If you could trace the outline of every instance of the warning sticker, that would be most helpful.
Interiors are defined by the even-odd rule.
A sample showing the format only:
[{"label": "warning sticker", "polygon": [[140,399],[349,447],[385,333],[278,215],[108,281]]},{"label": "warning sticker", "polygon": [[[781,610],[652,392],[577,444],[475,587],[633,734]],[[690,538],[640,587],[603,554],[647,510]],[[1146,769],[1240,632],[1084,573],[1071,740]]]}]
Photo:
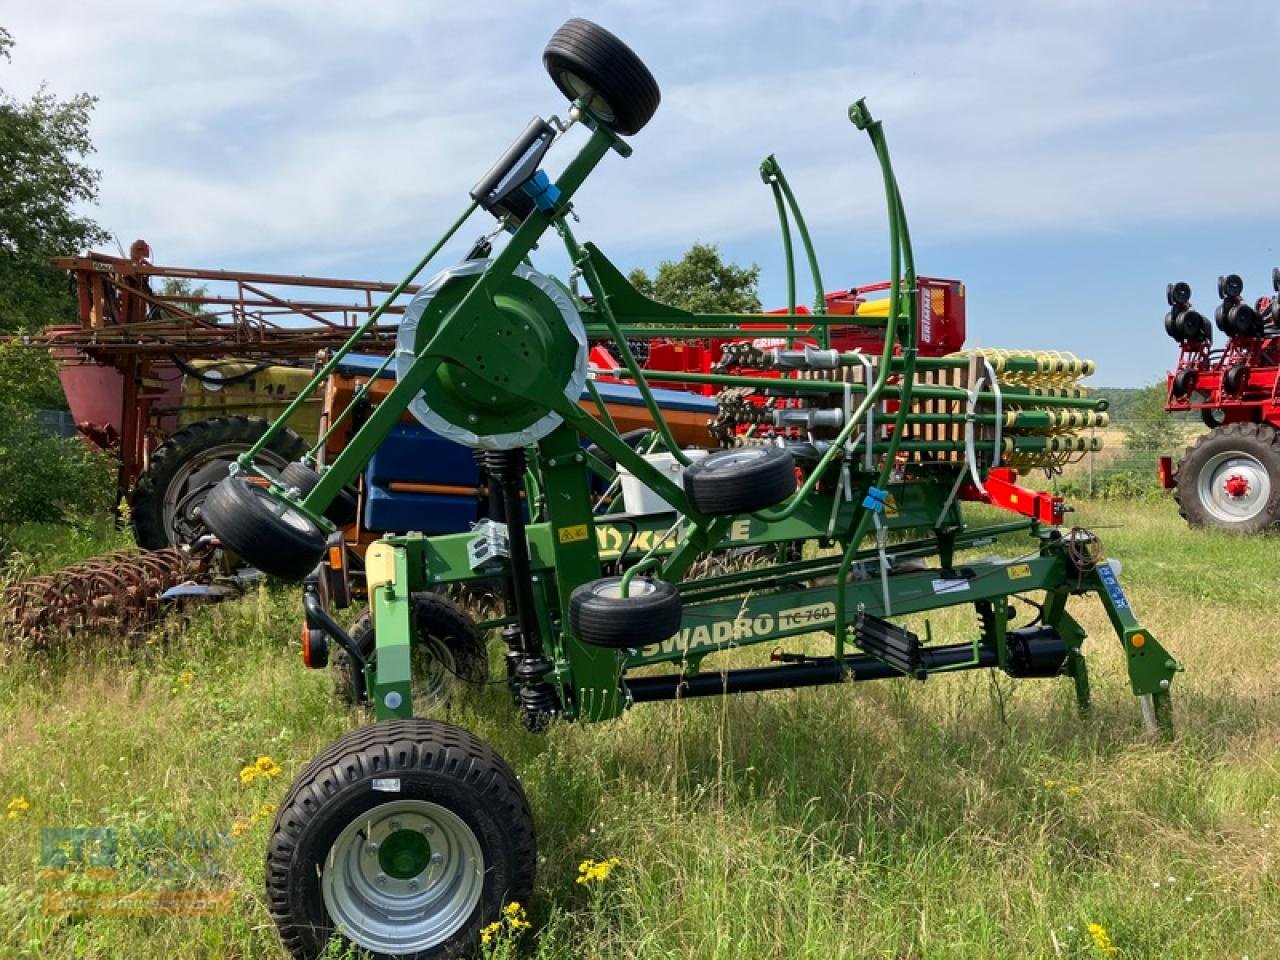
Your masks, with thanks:
[{"label": "warning sticker", "polygon": [[588,539],[588,524],[583,524],[573,525],[560,528],[558,532],[558,539],[561,544],[571,543],[584,541]]},{"label": "warning sticker", "polygon": [[1010,579],[1024,579],[1031,577],[1031,567],[1027,564],[1014,564],[1007,567],[1007,574]]},{"label": "warning sticker", "polygon": [[933,590],[935,594],[941,594],[968,591],[970,587],[969,581],[965,579],[933,579],[932,584]]}]

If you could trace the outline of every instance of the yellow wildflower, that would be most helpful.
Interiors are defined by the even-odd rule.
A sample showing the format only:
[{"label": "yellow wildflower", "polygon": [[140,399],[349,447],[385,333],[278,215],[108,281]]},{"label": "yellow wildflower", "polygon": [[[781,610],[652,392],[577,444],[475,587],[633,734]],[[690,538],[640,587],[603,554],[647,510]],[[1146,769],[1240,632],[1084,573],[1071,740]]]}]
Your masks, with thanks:
[{"label": "yellow wildflower", "polygon": [[250,827],[250,822],[242,819],[233,823],[231,830],[231,837],[238,837],[247,832]]},{"label": "yellow wildflower", "polygon": [[269,778],[275,777],[282,772],[282,768],[269,756],[263,755],[258,757],[254,765],[261,774]]},{"label": "yellow wildflower", "polygon": [[190,688],[194,680],[194,671],[188,670],[179,674],[177,680],[185,688]]},{"label": "yellow wildflower", "polygon": [[265,803],[261,805],[257,814],[258,817],[267,817],[273,815],[276,811],[277,808],[275,804]]},{"label": "yellow wildflower", "polygon": [[484,927],[481,931],[481,941],[483,946],[488,946],[500,932],[502,925],[498,920]]},{"label": "yellow wildflower", "polygon": [[30,803],[21,795],[10,800],[7,806],[7,819],[17,819],[30,808]]},{"label": "yellow wildflower", "polygon": [[1097,951],[1104,956],[1109,956],[1119,953],[1119,948],[1114,945],[1106,929],[1100,923],[1090,923],[1087,927],[1088,933]]},{"label": "yellow wildflower", "polygon": [[254,766],[247,766],[242,768],[239,774],[239,780],[244,785],[250,785],[259,775],[259,770]]},{"label": "yellow wildflower", "polygon": [[575,881],[580,885],[588,885],[594,882],[602,882],[606,880],[614,868],[618,867],[621,863],[621,859],[615,856],[601,861],[596,861],[592,859],[585,860],[579,864],[579,875]]}]

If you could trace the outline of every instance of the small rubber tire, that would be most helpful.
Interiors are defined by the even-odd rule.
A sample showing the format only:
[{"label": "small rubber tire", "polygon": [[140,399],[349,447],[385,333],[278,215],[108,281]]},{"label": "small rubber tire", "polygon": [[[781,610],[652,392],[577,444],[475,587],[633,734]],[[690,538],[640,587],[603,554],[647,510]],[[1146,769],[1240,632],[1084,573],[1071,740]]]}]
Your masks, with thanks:
[{"label": "small rubber tire", "polygon": [[[130,516],[135,540],[142,549],[157,550],[191,541],[198,537],[198,532],[186,537],[176,527],[176,518],[167,515],[174,506],[167,501],[180,494],[188,512],[197,511],[202,516],[203,498],[199,497],[200,489],[172,489],[197,476],[203,457],[219,461],[233,459],[251,448],[268,430],[270,423],[262,418],[242,416],[213,417],[194,423],[174,433],[151,454],[147,468],[140,476],[130,496]],[[270,475],[305,454],[308,444],[292,430],[284,429],[276,434],[262,451],[259,466]],[[207,483],[205,496],[227,474],[224,469],[217,478]]]},{"label": "small rubber tire", "polygon": [[637,577],[630,582],[628,597],[621,596],[621,577],[606,577],[581,585],[571,593],[569,607],[571,631],[583,642],[597,646],[615,649],[640,648],[664,641],[678,633],[682,619],[682,604],[676,589],[666,581]]},{"label": "small rubber tire", "polygon": [[203,514],[207,526],[225,548],[264,573],[289,581],[302,581],[320,563],[325,553],[327,540],[325,532],[312,520],[271,495],[265,486],[251,483],[241,474],[221,480],[204,501]]},{"label": "small rubber tire", "polygon": [[591,110],[611,129],[624,136],[634,135],[647,124],[657,110],[661,99],[658,84],[644,63],[628,46],[606,29],[586,19],[574,18],[567,21],[554,33],[543,52],[543,63],[555,85],[571,102],[588,96]]},{"label": "small rubber tire", "polygon": [[1191,368],[1185,368],[1178,371],[1173,380],[1173,394],[1175,398],[1188,398],[1195,388],[1198,378],[1198,371]]},{"label": "small rubber tire", "polygon": [[716,451],[685,469],[683,476],[684,489],[694,509],[709,516],[726,516],[752,512],[778,504],[796,490],[795,464],[791,453],[783,448],[768,446],[752,446]]},{"label": "small rubber tire", "polygon": [[1234,395],[1240,393],[1248,381],[1249,367],[1244,363],[1237,363],[1232,366],[1223,374],[1221,383],[1224,390],[1228,393]]},{"label": "small rubber tire", "polygon": [[[414,673],[413,697],[415,708],[447,703],[459,689],[483,687],[489,680],[488,651],[483,637],[470,616],[442,594],[422,592],[413,595],[411,612],[414,634],[414,647],[411,656]],[[350,706],[367,706],[367,697],[354,686],[351,657],[341,646],[335,645],[336,649],[330,664],[335,694],[340,701]],[[367,662],[376,656],[376,636],[370,612],[366,608],[353,623],[347,632]],[[432,674],[431,666],[440,666],[441,672]]]},{"label": "small rubber tire", "polygon": [[[290,462],[281,472],[279,478],[281,486],[298,489],[300,499],[305,497],[320,482],[321,474],[313,468],[300,461]],[[348,486],[341,489],[324,511],[324,516],[338,527],[345,527],[355,522],[357,515],[357,501],[355,492]]]},{"label": "small rubber tire", "polygon": [[[649,428],[638,428],[618,435],[620,439],[628,446],[634,450],[639,448],[640,444],[648,438],[654,431]],[[617,465],[615,460],[612,456],[595,444],[591,444],[586,448],[586,452],[597,458],[611,469],[616,470]]]},{"label": "small rubber tire", "polygon": [[[1280,524],[1280,432],[1268,424],[1254,423],[1233,423],[1212,430],[1202,435],[1188,448],[1178,469],[1175,496],[1181,515],[1191,526],[1223,530],[1245,534],[1260,533]],[[1216,513],[1202,498],[1201,473],[1212,469],[1227,457],[1238,454],[1253,462],[1247,465],[1260,481],[1264,470],[1270,494],[1254,514],[1235,519],[1222,516],[1222,510]]]},{"label": "small rubber tire", "polygon": [[[462,956],[474,947],[484,926],[498,919],[506,902],[528,903],[536,872],[536,838],[528,801],[513,770],[490,746],[460,727],[419,717],[378,722],[348,733],[312,760],[294,781],[278,809],[269,841],[266,866],[267,904],[284,946],[294,960],[317,960],[334,936],[349,940],[349,932],[339,933],[325,903],[325,871],[336,869],[329,855],[346,828],[356,821],[374,822],[379,806],[406,800],[441,807],[464,825],[482,853],[483,885],[475,907],[454,931],[437,942],[394,954],[400,960],[440,960]],[[389,957],[375,948],[372,957]]]}]

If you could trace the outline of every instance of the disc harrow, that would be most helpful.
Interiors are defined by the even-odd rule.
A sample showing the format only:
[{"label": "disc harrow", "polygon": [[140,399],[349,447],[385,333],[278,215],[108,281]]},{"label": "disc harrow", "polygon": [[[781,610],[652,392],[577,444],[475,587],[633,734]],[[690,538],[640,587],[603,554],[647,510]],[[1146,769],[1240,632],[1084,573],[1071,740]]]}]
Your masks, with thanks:
[{"label": "disc harrow", "polygon": [[25,643],[41,649],[51,646],[58,638],[97,631],[111,631],[114,635],[135,636],[160,621],[164,612],[162,593],[180,584],[207,578],[210,556],[172,548],[149,552],[117,551],[59,569],[52,573],[19,581],[6,588],[0,601],[0,634],[5,645],[14,646]]}]

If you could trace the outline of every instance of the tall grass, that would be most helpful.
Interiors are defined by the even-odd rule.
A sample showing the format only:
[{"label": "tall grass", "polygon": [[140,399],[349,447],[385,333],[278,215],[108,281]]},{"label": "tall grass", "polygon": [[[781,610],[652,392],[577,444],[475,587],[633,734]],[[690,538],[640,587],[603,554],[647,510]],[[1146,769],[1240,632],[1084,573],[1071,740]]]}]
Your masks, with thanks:
[{"label": "tall grass", "polygon": [[[1076,602],[1072,608],[1088,631],[1095,709],[1081,720],[1065,681],[1018,681],[987,673],[641,706],[612,724],[558,726],[544,736],[525,735],[500,687],[464,699],[439,715],[473,729],[513,763],[529,794],[540,832],[539,881],[530,911],[535,930],[516,943],[517,955],[535,957],[1081,958],[1103,956],[1088,927],[1099,923],[1122,957],[1270,957],[1280,952],[1280,700],[1272,671],[1280,651],[1276,538],[1244,540],[1186,530],[1171,506],[1087,505],[1078,516],[1124,564],[1123,582],[1141,619],[1187,666],[1174,688],[1178,735],[1168,744],[1146,740],[1111,631],[1096,603]],[[332,701],[327,676],[303,669],[296,650],[296,596],[282,589],[199,612],[125,654],[106,636],[59,656],[10,660],[0,677],[0,804],[23,795],[31,809],[0,823],[0,957],[282,957],[260,892],[268,816],[257,815],[322,746],[363,720]],[[223,874],[209,881],[40,875],[40,828],[46,826],[112,826],[139,839],[122,843],[124,859],[197,865],[208,859],[174,841],[200,831],[239,833],[215,858]],[[43,894],[70,886],[116,888],[212,887],[233,893],[231,913],[213,917],[59,917],[44,913]],[[969,608],[932,618],[938,641],[969,639],[977,622]],[[284,766],[283,776],[242,785],[237,772],[264,753]],[[614,856],[621,864],[599,883],[576,884],[580,861]]]}]

